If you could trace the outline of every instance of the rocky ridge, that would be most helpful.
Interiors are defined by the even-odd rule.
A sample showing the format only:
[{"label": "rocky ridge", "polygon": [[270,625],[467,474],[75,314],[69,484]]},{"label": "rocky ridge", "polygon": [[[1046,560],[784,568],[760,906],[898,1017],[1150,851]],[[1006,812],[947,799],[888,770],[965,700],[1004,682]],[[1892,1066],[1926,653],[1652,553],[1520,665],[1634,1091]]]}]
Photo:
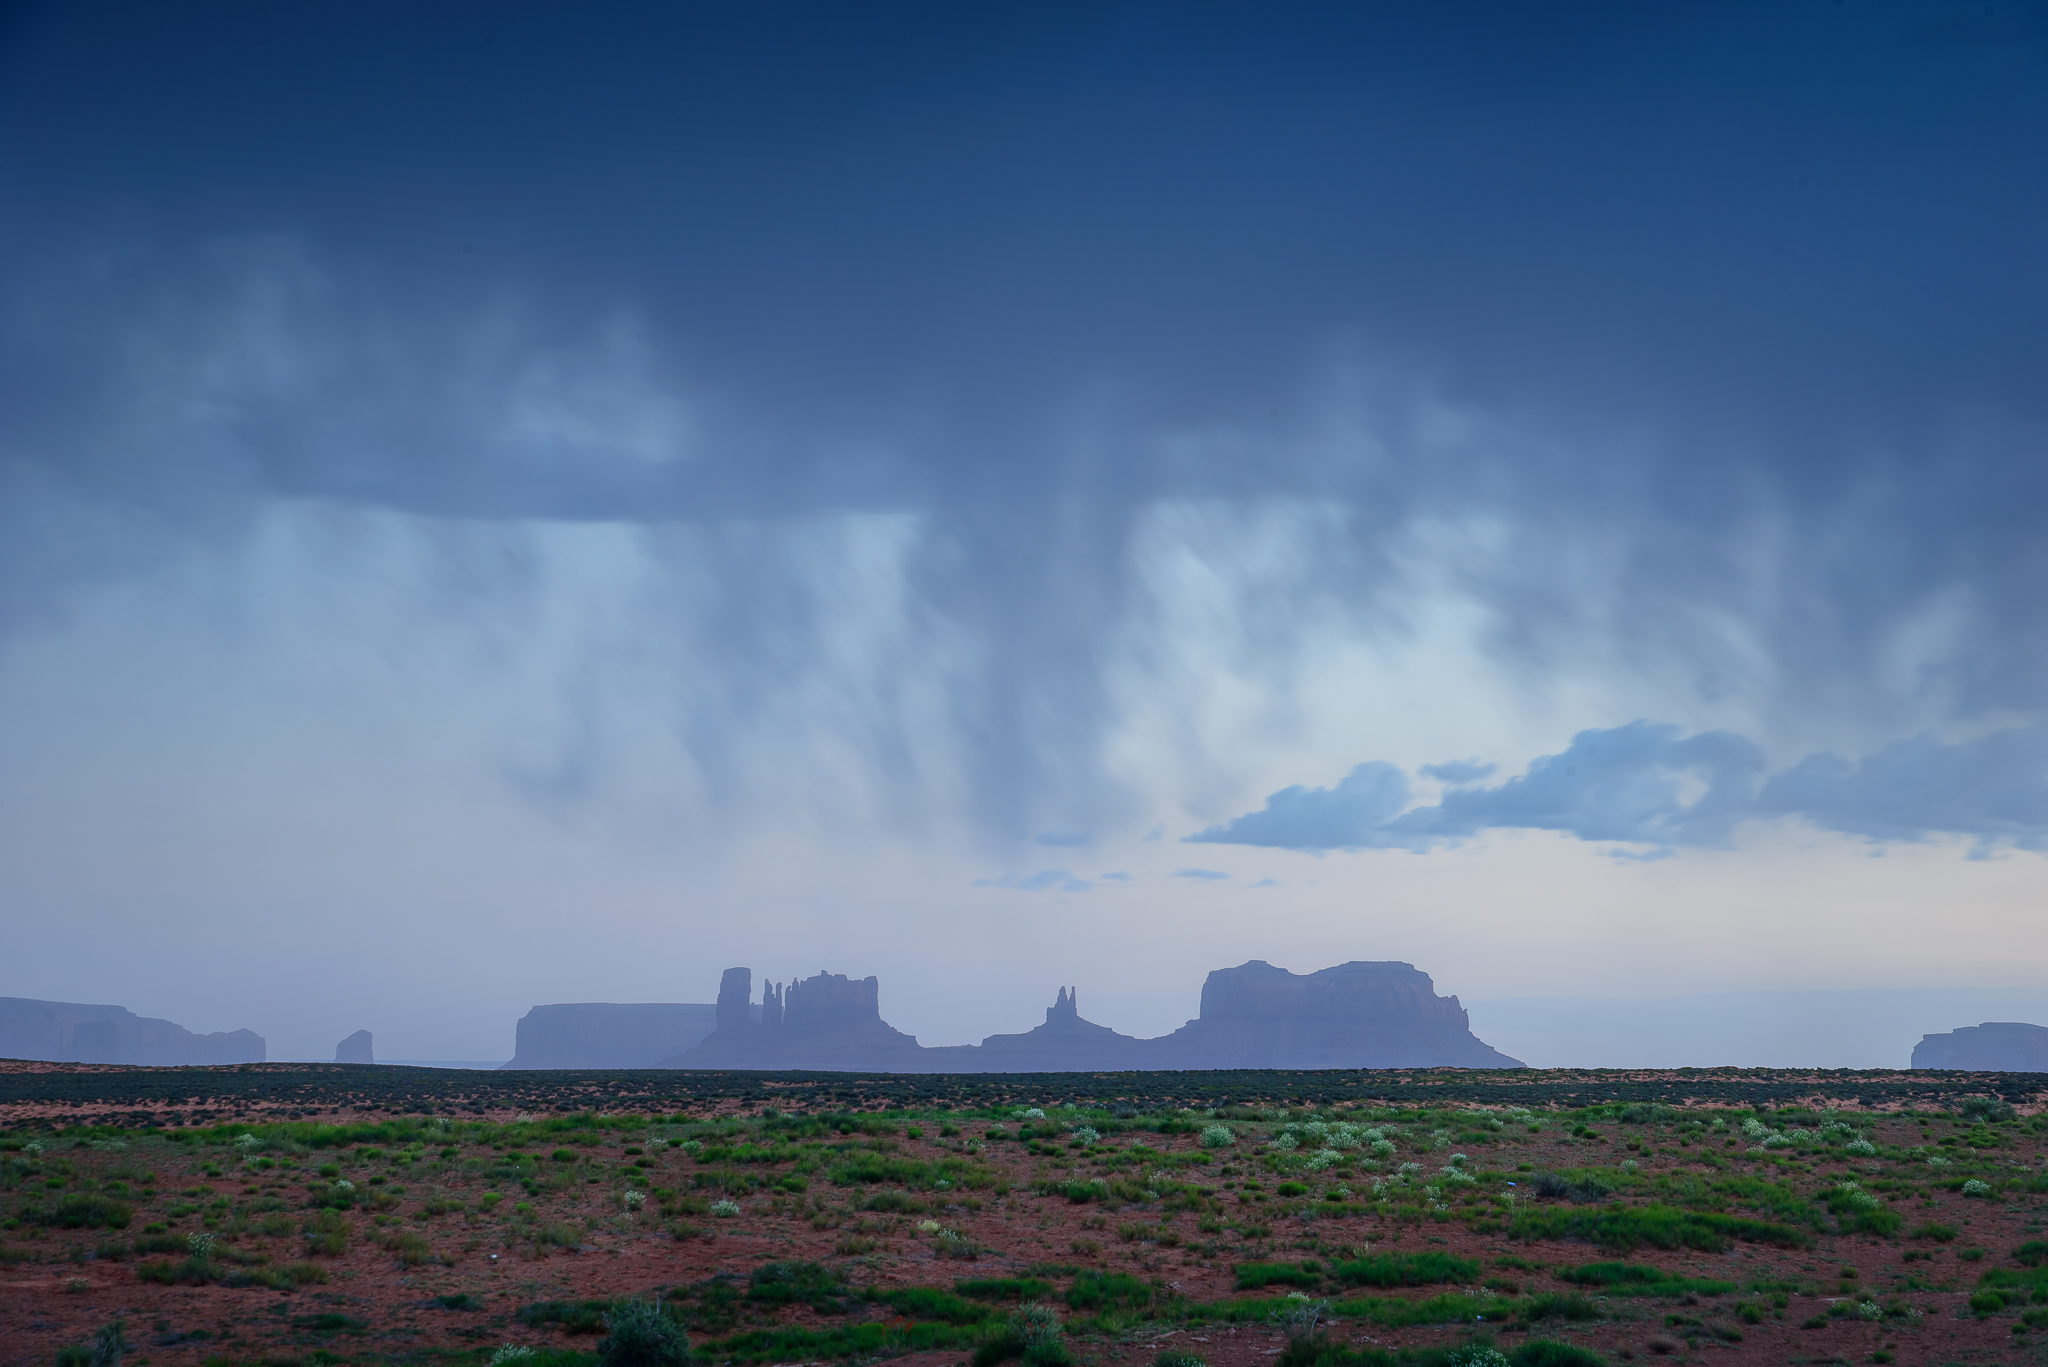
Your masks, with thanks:
[{"label": "rocky ridge", "polygon": [[1203,988],[1200,1016],[1168,1036],[1143,1041],[1081,1018],[1074,989],[1061,988],[1042,1025],[1026,1032],[988,1036],[980,1045],[927,1048],[880,1018],[878,980],[824,973],[783,986],[764,982],[761,1003],[752,1006],[752,970],[733,967],[722,976],[715,1030],[700,1044],[659,1061],[661,1067],[917,1072],[1023,1072],[1264,1068],[1433,1067],[1511,1068],[1524,1066],[1472,1036],[1467,1014],[1455,997],[1437,997],[1430,976],[1405,963],[1356,961],[1301,976],[1257,960],[1211,973]]}]

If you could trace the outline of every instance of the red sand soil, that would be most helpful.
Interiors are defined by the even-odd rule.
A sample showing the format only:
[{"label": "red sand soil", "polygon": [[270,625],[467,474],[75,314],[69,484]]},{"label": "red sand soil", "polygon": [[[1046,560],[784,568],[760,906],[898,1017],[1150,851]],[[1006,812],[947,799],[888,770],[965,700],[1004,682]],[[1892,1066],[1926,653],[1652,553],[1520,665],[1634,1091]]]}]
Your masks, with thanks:
[{"label": "red sand soil", "polygon": [[[648,1169],[630,1166],[627,1135],[612,1130],[580,1154],[600,1177],[531,1197],[531,1219],[577,1223],[578,1246],[545,1250],[509,1239],[523,1198],[515,1184],[490,1211],[476,1199],[494,1184],[466,1160],[490,1152],[463,1142],[459,1159],[403,1165],[353,1154],[299,1154],[294,1168],[240,1173],[221,1149],[136,1136],[120,1150],[46,1139],[43,1159],[68,1158],[81,1178],[126,1167],[136,1218],[127,1231],[14,1230],[3,1237],[11,1261],[0,1265],[0,1364],[43,1363],[114,1316],[126,1317],[131,1366],[174,1367],[218,1357],[245,1363],[306,1361],[316,1349],[361,1362],[490,1349],[505,1342],[590,1348],[593,1340],[515,1324],[510,1313],[533,1300],[618,1297],[750,1270],[769,1260],[819,1261],[839,1270],[850,1287],[950,1286],[958,1278],[1016,1276],[1034,1262],[1136,1272],[1204,1302],[1233,1295],[1233,1263],[1395,1251],[1466,1255],[1528,1292],[1570,1290],[1554,1271],[1607,1257],[1584,1243],[1514,1242],[1456,1221],[1403,1225],[1375,1213],[1302,1221],[1246,1143],[1220,1157],[1196,1147],[1194,1136],[1116,1135],[1098,1153],[1142,1143],[1201,1162],[1186,1174],[1222,1199],[1225,1220],[1266,1226],[1268,1236],[1198,1233],[1196,1216],[1110,1209],[1031,1192],[1031,1181],[1095,1175],[1081,1155],[1030,1156],[1019,1143],[976,1141],[986,1122],[967,1121],[965,1138],[896,1139],[895,1155],[926,1160],[971,1153],[1009,1178],[1007,1195],[967,1192],[933,1217],[984,1250],[974,1262],[940,1258],[917,1219],[848,1209],[873,1189],[838,1190],[815,1174],[805,1195],[755,1193],[737,1218],[664,1220],[651,1205],[629,1215],[617,1200],[623,1184],[688,1192],[696,1161],[680,1149],[647,1147]],[[1793,1296],[1781,1319],[1737,1325],[1728,1300],[1684,1308],[1653,1299],[1610,1301],[1611,1320],[1545,1331],[1620,1359],[1744,1363],[1861,1362],[1888,1348],[1901,1364],[2026,1360],[2039,1355],[2004,1315],[1978,1321],[1964,1305],[1981,1269],[2005,1265],[2021,1241],[2042,1238],[2042,1197],[1986,1202],[1931,1188],[1895,1199],[1910,1228],[1934,1220],[1961,1232],[1950,1245],[1824,1235],[1806,1251],[1737,1243],[1725,1254],[1639,1249],[1627,1257],[1687,1276],[1738,1282],[1771,1277],[1809,1284],[1817,1294]],[[63,1260],[162,1222],[178,1237],[197,1229],[209,1202],[282,1202],[292,1233],[239,1235],[221,1247],[278,1266],[303,1259],[304,1192],[316,1166],[337,1159],[367,1198],[382,1191],[385,1208],[348,1211],[353,1234],[346,1254],[314,1258],[329,1280],[295,1290],[157,1285],[137,1280],[137,1260]],[[1750,1171],[1819,1188],[1849,1177],[1928,1179],[1926,1166],[1817,1153],[1808,1161],[1749,1158],[1719,1138],[1685,1149],[1651,1132],[1638,1158],[1645,1171],[1721,1176]],[[1245,1367],[1277,1354],[1282,1339],[1266,1324],[1183,1328],[1138,1326],[1119,1340],[1080,1337],[1073,1345],[1083,1364],[1140,1366],[1162,1347],[1187,1347],[1218,1367]],[[1601,1140],[1577,1140],[1552,1123],[1533,1136],[1513,1127],[1471,1154],[1473,1168],[1505,1175],[1618,1162],[1628,1130],[1605,1124]],[[1842,1296],[1844,1265],[1881,1301],[1912,1276],[1939,1289],[1904,1293],[1925,1315],[1913,1328],[1834,1319],[1818,1330],[1799,1326]],[[1362,1348],[1457,1344],[1467,1331],[1455,1326],[1387,1330],[1337,1320],[1332,1340]],[[1662,1324],[1669,1312],[1736,1326],[1742,1341],[1688,1347]],[[1998,1162],[2040,1172],[2043,1134],[2011,1125]],[[1929,1143],[1929,1131],[1910,1118],[1861,1115],[1880,1145]],[[397,1232],[424,1234],[439,1262],[406,1267],[376,1239]],[[1119,1240],[1119,1224],[1173,1225],[1180,1246]],[[366,1326],[323,1339],[291,1321],[336,1312]],[[460,1292],[484,1303],[480,1311],[440,1310],[430,1298]],[[777,1316],[788,1325],[834,1324],[796,1306]],[[438,1195],[467,1206],[426,1218],[422,1203]],[[962,1352],[909,1357],[914,1367],[961,1363]],[[850,1257],[841,1242],[852,1233],[875,1243]],[[1986,1250],[1980,1263],[1958,1259],[1966,1247]],[[52,1197],[16,1190],[9,1204]],[[528,1145],[545,1158],[552,1138]],[[1503,1258],[1542,1268],[1501,1268]]]}]

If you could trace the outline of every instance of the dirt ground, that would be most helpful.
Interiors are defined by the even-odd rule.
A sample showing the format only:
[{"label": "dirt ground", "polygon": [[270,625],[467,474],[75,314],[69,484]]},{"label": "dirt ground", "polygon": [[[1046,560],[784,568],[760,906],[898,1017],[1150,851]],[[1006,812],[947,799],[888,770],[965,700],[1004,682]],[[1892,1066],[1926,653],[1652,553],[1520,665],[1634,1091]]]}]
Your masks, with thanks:
[{"label": "dirt ground", "polygon": [[[1017,1277],[1045,1267],[1126,1271],[1198,1304],[1235,1300],[1238,1264],[1434,1251],[1475,1260],[1503,1299],[1574,1290],[1558,1272],[1618,1256],[1572,1240],[1514,1240],[1472,1207],[1421,1220],[1361,1198],[1382,1164],[1357,1151],[1327,1172],[1301,1173],[1269,1145],[1286,1117],[1239,1122],[1234,1146],[1206,1149],[1197,1135],[1125,1130],[1087,1148],[1014,1138],[1019,1122],[960,1117],[952,1135],[934,1118],[871,1141],[893,1161],[971,1164],[975,1185],[911,1193],[907,1211],[870,1208],[887,1183],[836,1184],[815,1171],[799,1193],[775,1183],[732,1192],[739,1214],[712,1214],[699,1176],[713,1166],[682,1146],[720,1107],[702,1106],[693,1115],[594,1131],[572,1150],[449,1129],[444,1142],[308,1150],[269,1140],[240,1149],[138,1134],[82,1140],[17,1129],[5,1140],[10,1224],[0,1243],[0,1364],[46,1363],[114,1317],[125,1319],[130,1365],[481,1360],[505,1343],[590,1351],[595,1339],[517,1323],[512,1312],[535,1301],[604,1299],[746,1275],[767,1261],[820,1262],[852,1288],[951,1287],[961,1278]],[[1901,1363],[2048,1362],[2048,1332],[2016,1332],[2016,1314],[1973,1315],[1967,1302],[1980,1276],[2042,1233],[2048,1199],[2010,1181],[1995,1200],[1949,1191],[1940,1180],[1960,1171],[2041,1174],[2047,1136],[2024,1117],[1990,1129],[1945,1118],[1845,1113],[1879,1151],[1867,1157],[1817,1145],[1755,1153],[1723,1132],[1628,1125],[1550,1113],[1457,1141],[1481,1190],[1528,1190],[1535,1173],[1635,1167],[1631,1178],[1757,1176],[1820,1193],[1848,1180],[1879,1189],[1905,1222],[1894,1238],[1814,1232],[1810,1248],[1737,1241],[1723,1252],[1637,1247],[1626,1260],[1689,1278],[1795,1287],[1755,1323],[1733,1317],[1740,1295],[1683,1299],[1594,1296],[1600,1319],[1539,1323],[1534,1333],[1591,1347],[1614,1361],[1862,1363],[1885,1351]],[[1277,1355],[1284,1342],[1272,1324],[1180,1321],[1133,1322],[1071,1341],[1082,1364],[1145,1364],[1163,1347],[1187,1348],[1217,1367],[1239,1367]],[[254,1270],[312,1266],[323,1279],[292,1287],[158,1284],[138,1272],[179,1258],[172,1246],[212,1227],[222,1256]],[[1193,1195],[1183,1210],[1042,1192],[1033,1186],[1148,1169],[1173,1174]],[[1337,1315],[1327,1326],[1333,1343],[1360,1348],[1454,1346],[1488,1324],[1383,1328]],[[23,1221],[22,1213],[84,1192],[122,1201],[134,1211],[126,1229],[69,1229]],[[345,1252],[307,1251],[308,1202],[340,1180],[355,1185]],[[1911,1306],[1912,1319],[1825,1318],[1831,1306],[1868,1300]],[[759,1313],[739,1327],[844,1323],[800,1305]],[[1399,1160],[1442,1158],[1383,1112],[1356,1120],[1401,1135]],[[1315,1293],[1331,1302],[1371,1295],[1424,1299],[1453,1287],[1373,1290],[1326,1286]],[[964,1363],[954,1351],[910,1356],[915,1366]],[[518,1182],[507,1178],[506,1148],[525,1148]],[[1318,1204],[1339,1180],[1362,1199]],[[1497,1346],[1512,1351],[1528,1334],[1501,1332]],[[1949,1228],[1953,1237],[1910,1237],[1930,1224]],[[852,1318],[888,1318],[879,1305],[859,1307]],[[1312,1191],[1280,1193],[1290,1175]]]}]

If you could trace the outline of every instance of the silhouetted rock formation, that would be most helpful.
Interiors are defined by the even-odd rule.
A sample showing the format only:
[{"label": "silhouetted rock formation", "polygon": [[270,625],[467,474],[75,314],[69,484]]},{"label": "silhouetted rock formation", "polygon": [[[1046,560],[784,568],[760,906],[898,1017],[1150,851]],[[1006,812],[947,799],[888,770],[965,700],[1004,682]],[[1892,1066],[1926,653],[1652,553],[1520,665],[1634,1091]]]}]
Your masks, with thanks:
[{"label": "silhouetted rock formation", "polygon": [[374,1063],[372,1033],[367,1030],[358,1030],[338,1043],[334,1059],[335,1063],[364,1064]]},{"label": "silhouetted rock formation", "polygon": [[[505,1070],[657,1067],[666,1058],[696,1045],[712,1032],[727,1004],[722,990],[719,1004],[635,1004],[595,1003],[535,1005],[517,1024],[515,1057],[501,1067]],[[742,983],[739,1009],[743,1020],[746,1012],[745,987]]]},{"label": "silhouetted rock formation", "polygon": [[764,982],[762,1004],[750,1009],[751,969],[734,967],[723,974],[717,1011],[717,1029],[697,1047],[664,1060],[659,1066],[689,1068],[934,1071],[915,1038],[892,1028],[879,1018],[879,980],[872,976],[859,980],[825,972],[782,987]]},{"label": "silhouetted rock formation", "polygon": [[267,1049],[265,1038],[245,1029],[201,1035],[163,1019],[139,1017],[125,1007],[44,1001],[32,999],[0,998],[0,1057],[52,1061],[170,1066],[226,1064],[265,1061]]},{"label": "silhouetted rock formation", "polygon": [[2025,1023],[1989,1022],[1972,1027],[1963,1027],[1944,1034],[1927,1034],[1913,1051],[1911,1061],[1913,1068],[1995,1071],[2048,1072],[2048,1028]]},{"label": "silhouetted rock formation", "polygon": [[1097,1070],[1126,1070],[1143,1068],[1142,1052],[1146,1042],[1083,1019],[1078,1012],[1077,989],[1061,988],[1042,1025],[1024,1033],[991,1035],[969,1056],[945,1062],[948,1071],[1023,1072]]},{"label": "silhouetted rock formation", "polygon": [[1163,1069],[1409,1067],[1445,1066],[1495,1068],[1524,1066],[1471,1035],[1468,1015],[1455,997],[1437,997],[1430,976],[1403,962],[1351,962],[1302,976],[1257,960],[1209,974],[1203,988],[1200,1017],[1165,1037],[1148,1042],[1146,1067]]},{"label": "silhouetted rock formation", "polygon": [[1236,968],[1211,972],[1203,988],[1201,1016],[1169,1036],[1141,1041],[1081,1018],[1075,991],[1061,988],[1042,1025],[1025,1033],[989,1036],[981,1045],[927,1049],[880,1019],[878,979],[824,974],[781,988],[765,983],[762,1003],[750,1013],[751,970],[727,969],[720,987],[719,1028],[699,1046],[662,1061],[666,1067],[919,1072],[1015,1072],[1162,1069],[1428,1067],[1508,1068],[1524,1066],[1473,1037],[1467,1014],[1455,998],[1437,997],[1430,977],[1404,962],[1353,962],[1301,976],[1254,960]]}]

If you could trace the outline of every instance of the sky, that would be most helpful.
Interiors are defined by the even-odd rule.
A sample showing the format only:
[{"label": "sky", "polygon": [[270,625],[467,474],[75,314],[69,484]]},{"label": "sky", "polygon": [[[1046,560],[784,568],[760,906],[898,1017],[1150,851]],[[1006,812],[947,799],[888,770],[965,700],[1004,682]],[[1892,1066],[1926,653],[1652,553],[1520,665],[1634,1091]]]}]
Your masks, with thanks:
[{"label": "sky", "polygon": [[121,1004],[201,1030],[255,1028],[277,1058],[316,1058],[362,1027],[385,1058],[508,1058],[516,1017],[546,1001],[710,1001],[723,968],[881,976],[883,1016],[932,1045],[1030,1027],[1063,984],[1100,1023],[1153,1036],[1195,1015],[1203,974],[1256,957],[1302,972],[1354,959],[1411,961],[1471,1007],[1481,1037],[1530,1063],[1902,1066],[1922,1033],[2048,1013],[2048,8],[2022,3],[1338,4],[189,4],[96,0],[0,10],[0,930],[0,994]]}]

